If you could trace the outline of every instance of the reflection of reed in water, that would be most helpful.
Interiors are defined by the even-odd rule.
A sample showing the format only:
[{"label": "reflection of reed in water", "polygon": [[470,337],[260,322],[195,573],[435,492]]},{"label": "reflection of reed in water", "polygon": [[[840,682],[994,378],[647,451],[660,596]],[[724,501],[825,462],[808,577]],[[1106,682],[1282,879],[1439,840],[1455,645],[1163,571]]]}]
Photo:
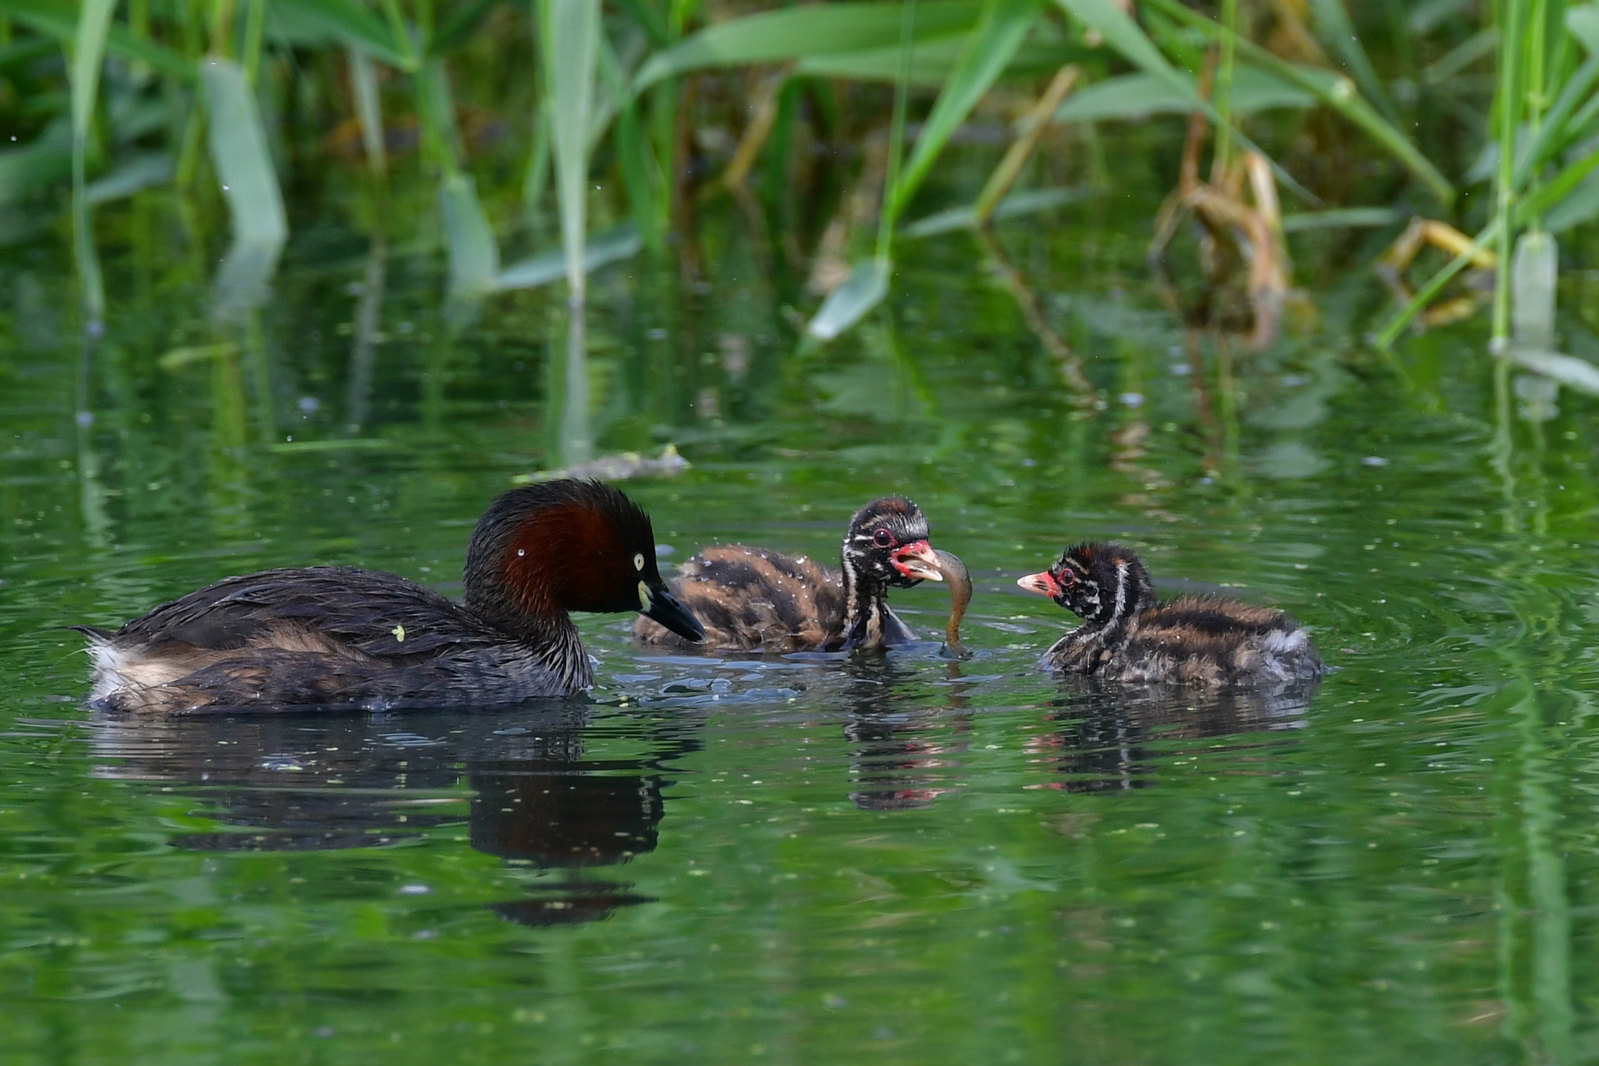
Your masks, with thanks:
[{"label": "reflection of reed in water", "polygon": [[[1061,777],[1042,786],[1077,792],[1113,791],[1149,786],[1161,761],[1203,750],[1207,755],[1279,747],[1292,741],[1282,734],[1270,739],[1244,739],[1251,734],[1282,733],[1300,728],[1320,678],[1267,689],[1198,689],[1169,686],[1132,686],[1072,675],[1062,681],[1071,696],[1053,702],[1060,708],[1048,717],[1057,728],[1034,737],[1027,747],[1036,762],[1050,763]],[[1237,736],[1237,743],[1184,745],[1184,741],[1208,741]]]},{"label": "reflection of reed in water", "polygon": [[[217,717],[145,720],[103,719],[92,724],[98,776],[174,783],[205,798],[208,813],[233,829],[177,835],[174,846],[206,851],[296,851],[378,846],[466,818],[471,846],[483,852],[548,870],[617,865],[654,848],[663,811],[661,763],[688,750],[689,741],[655,735],[646,758],[594,760],[585,757],[586,708],[565,705],[556,709],[466,716],[407,714],[403,721],[366,715]],[[622,883],[587,876],[529,881],[530,897],[494,905],[498,914],[526,924],[563,924],[606,917],[618,907],[649,900]],[[469,799],[458,792],[463,776],[473,791]]]}]

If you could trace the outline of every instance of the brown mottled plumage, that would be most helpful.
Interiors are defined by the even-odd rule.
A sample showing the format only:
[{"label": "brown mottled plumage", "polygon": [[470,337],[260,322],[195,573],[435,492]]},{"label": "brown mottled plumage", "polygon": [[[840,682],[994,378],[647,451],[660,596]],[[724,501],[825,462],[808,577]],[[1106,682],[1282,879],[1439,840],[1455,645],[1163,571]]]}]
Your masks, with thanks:
[{"label": "brown mottled plumage", "polygon": [[277,710],[307,706],[372,708],[476,706],[571,694],[592,685],[592,669],[567,611],[641,611],[688,638],[700,636],[699,624],[668,593],[657,571],[649,517],[620,492],[598,482],[565,480],[518,488],[497,498],[478,522],[468,547],[462,605],[397,575],[348,567],[281,569],[231,577],[156,608],[116,630],[74,626],[88,637],[96,668],[92,702],[110,710],[169,713],[196,710]]},{"label": "brown mottled plumage", "polygon": [[[685,562],[672,589],[705,626],[706,639],[700,648],[783,652],[810,649],[843,650],[881,647],[915,640],[914,634],[886,605],[888,587],[911,587],[925,579],[938,580],[925,517],[915,503],[901,497],[886,497],[865,506],[852,519],[841,550],[842,572],[834,571],[805,556],[792,557],[761,548],[736,545],[709,547]],[[683,646],[684,642],[644,618],[634,625],[634,637],[643,644]]]},{"label": "brown mottled plumage", "polygon": [[1291,617],[1277,610],[1213,596],[1184,595],[1158,604],[1146,566],[1132,550],[1115,543],[1091,542],[1070,547],[1049,570],[1018,579],[1019,586],[1050,597],[1085,620],[1055,644],[1044,656],[1041,666],[1118,681],[1212,685],[1272,684],[1320,677],[1326,670],[1307,633]]}]

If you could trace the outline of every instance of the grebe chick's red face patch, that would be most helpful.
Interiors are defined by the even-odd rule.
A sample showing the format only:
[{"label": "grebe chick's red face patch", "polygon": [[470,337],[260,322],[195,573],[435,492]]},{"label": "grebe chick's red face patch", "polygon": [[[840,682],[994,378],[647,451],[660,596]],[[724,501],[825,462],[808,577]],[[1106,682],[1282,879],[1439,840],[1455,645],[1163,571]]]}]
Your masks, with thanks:
[{"label": "grebe chick's red face patch", "polygon": [[890,555],[890,564],[905,577],[919,580],[944,581],[940,559],[925,538],[899,548]]}]

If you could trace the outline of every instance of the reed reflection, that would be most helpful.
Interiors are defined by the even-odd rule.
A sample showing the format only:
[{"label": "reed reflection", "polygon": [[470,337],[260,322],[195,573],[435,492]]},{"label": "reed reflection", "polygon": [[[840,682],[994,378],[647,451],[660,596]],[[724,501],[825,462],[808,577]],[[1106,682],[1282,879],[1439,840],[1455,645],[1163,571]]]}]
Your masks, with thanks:
[{"label": "reed reflection", "polygon": [[102,718],[92,724],[97,776],[172,783],[206,801],[205,814],[227,824],[228,829],[175,835],[171,842],[178,847],[211,851],[304,851],[379,846],[465,820],[470,844],[479,851],[544,871],[572,871],[566,877],[530,876],[527,897],[494,904],[497,914],[528,925],[566,924],[604,918],[620,907],[651,901],[624,880],[594,876],[594,868],[618,866],[656,847],[663,810],[664,765],[695,744],[664,723],[605,722],[606,746],[641,754],[598,758],[589,751],[595,728],[589,707],[562,706],[483,714],[334,715],[206,716],[156,720]]}]

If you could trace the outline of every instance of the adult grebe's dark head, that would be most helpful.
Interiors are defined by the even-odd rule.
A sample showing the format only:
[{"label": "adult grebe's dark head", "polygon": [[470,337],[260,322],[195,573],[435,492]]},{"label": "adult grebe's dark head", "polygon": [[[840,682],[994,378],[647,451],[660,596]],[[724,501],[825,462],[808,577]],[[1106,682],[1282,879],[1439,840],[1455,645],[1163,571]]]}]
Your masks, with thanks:
[{"label": "adult grebe's dark head", "polygon": [[639,611],[687,639],[699,641],[705,636],[699,622],[668,591],[658,572],[650,518],[623,493],[597,481],[564,479],[517,488],[496,498],[479,521],[469,542],[464,578],[465,605],[480,617],[512,633],[522,634],[544,630],[551,619],[567,611],[608,612]]}]

